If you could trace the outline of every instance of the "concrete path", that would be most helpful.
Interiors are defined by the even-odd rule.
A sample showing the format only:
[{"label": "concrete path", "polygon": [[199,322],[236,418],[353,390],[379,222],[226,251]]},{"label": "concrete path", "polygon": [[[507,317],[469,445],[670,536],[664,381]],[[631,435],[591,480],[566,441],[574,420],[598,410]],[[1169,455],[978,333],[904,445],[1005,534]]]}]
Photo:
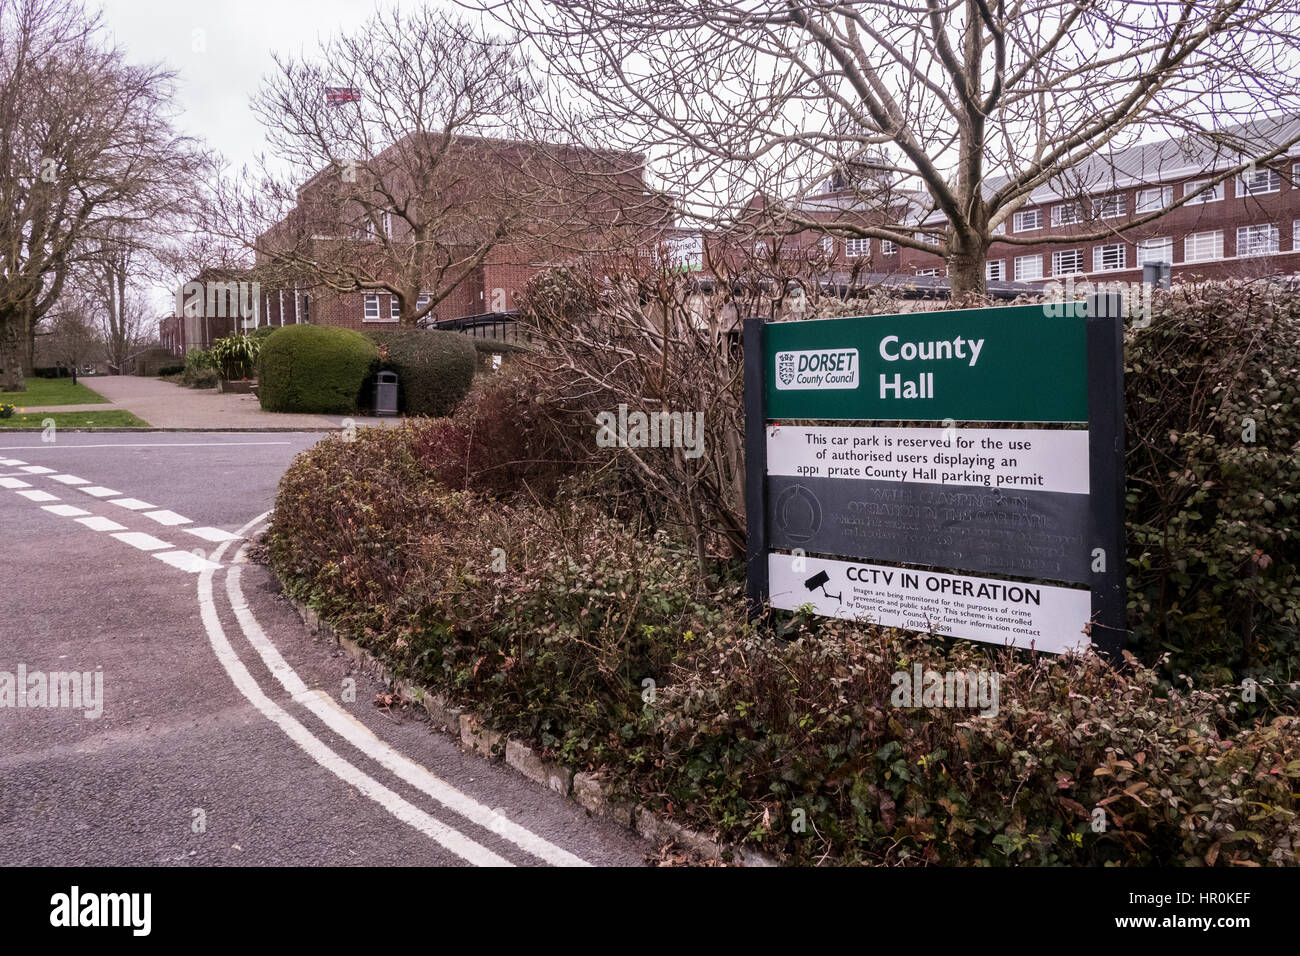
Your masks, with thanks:
[{"label": "concrete path", "polygon": [[[114,407],[130,411],[154,427],[191,429],[196,428],[303,428],[312,429],[341,427],[349,416],[358,426],[399,425],[403,419],[356,416],[275,413],[262,411],[256,397],[248,394],[219,394],[213,389],[191,389],[155,378],[134,376],[95,377],[92,386],[97,392],[113,402],[114,406],[84,406],[89,409],[98,410]],[[78,406],[67,406],[56,410],[66,411],[77,410]]]}]

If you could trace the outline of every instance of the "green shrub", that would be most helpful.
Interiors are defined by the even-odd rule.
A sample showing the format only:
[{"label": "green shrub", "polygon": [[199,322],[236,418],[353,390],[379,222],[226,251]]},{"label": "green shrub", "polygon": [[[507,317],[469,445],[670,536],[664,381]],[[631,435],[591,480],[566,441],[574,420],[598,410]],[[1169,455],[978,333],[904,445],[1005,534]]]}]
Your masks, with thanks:
[{"label": "green shrub", "polygon": [[265,325],[260,325],[253,330],[249,335],[259,346],[272,334],[282,328],[281,326]]},{"label": "green shrub", "polygon": [[[1276,709],[1257,713],[1242,704],[1240,687],[1199,690],[1167,686],[1153,670],[943,642],[849,622],[794,615],[778,638],[757,633],[747,622],[738,565],[701,581],[694,554],[668,538],[613,519],[593,504],[509,502],[445,489],[423,470],[416,440],[434,422],[360,431],[353,443],[332,437],[296,459],[283,478],[267,543],[271,562],[289,588],[405,676],[434,686],[483,715],[490,727],[528,740],[543,757],[610,774],[627,795],[676,820],[802,863],[989,865],[1227,865],[1295,862],[1300,840],[1300,729],[1293,702],[1262,686]],[[893,706],[894,675],[918,665],[936,671],[993,670],[1001,678],[995,711]],[[1100,808],[1105,831],[1092,826]]]},{"label": "green shrub", "polygon": [[175,366],[168,366],[159,368],[158,373],[158,377],[170,377],[182,375],[185,369],[184,365],[177,365]]},{"label": "green shrub", "polygon": [[1290,682],[1300,673],[1300,391],[1295,386],[1300,357],[1300,298],[1246,283],[1180,288],[1158,299],[1149,328],[1131,328],[1126,337],[1127,472],[1129,586],[1135,649],[1150,662],[1168,652],[1173,672],[1188,672],[1214,684],[1267,675]]},{"label": "green shrub", "polygon": [[404,414],[437,417],[448,415],[465,396],[472,385],[476,366],[476,351],[472,340],[460,333],[440,330],[401,329],[370,332],[370,337],[377,345],[379,357],[372,372],[385,370],[397,373],[399,388],[399,407]]},{"label": "green shrub", "polygon": [[0,419],[7,419],[13,416],[15,409],[14,405],[6,403],[0,403]]},{"label": "green shrub", "polygon": [[244,379],[254,370],[260,342],[251,336],[239,332],[215,340],[210,351],[213,364],[221,377],[227,380]]},{"label": "green shrub", "polygon": [[377,357],[373,343],[356,331],[344,328],[308,325],[282,327],[265,340],[258,357],[259,397],[262,408],[271,411],[348,414],[356,411],[362,388]]}]

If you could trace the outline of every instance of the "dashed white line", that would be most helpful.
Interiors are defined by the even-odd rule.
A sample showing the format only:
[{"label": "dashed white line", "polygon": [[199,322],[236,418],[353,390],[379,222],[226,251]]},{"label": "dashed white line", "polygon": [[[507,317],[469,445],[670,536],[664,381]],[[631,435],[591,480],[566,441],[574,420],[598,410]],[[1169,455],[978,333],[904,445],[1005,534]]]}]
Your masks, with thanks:
[{"label": "dashed white line", "polygon": [[30,474],[53,474],[56,470],[47,467],[35,465],[30,465],[21,468],[21,470]]},{"label": "dashed white line", "polygon": [[50,479],[71,486],[90,485],[89,481],[76,476],[65,474],[51,474]]},{"label": "dashed white line", "polygon": [[238,540],[241,536],[213,527],[197,527],[181,529],[187,533],[195,536],[207,541],[217,543],[229,541]]},{"label": "dashed white line", "polygon": [[167,552],[155,552],[152,556],[180,570],[190,573],[199,573],[209,568],[213,569],[221,567],[219,563],[208,560],[190,552],[182,551],[169,551]]},{"label": "dashed white line", "polygon": [[40,490],[21,490],[16,493],[33,501],[58,501],[62,500],[56,496]]},{"label": "dashed white line", "polygon": [[121,495],[121,492],[116,491],[100,486],[93,486],[89,487],[78,487],[80,491],[93,496],[97,498],[114,497]]},{"label": "dashed white line", "polygon": [[24,465],[27,463],[19,459],[6,458],[0,458],[0,465],[10,467]]},{"label": "dashed white line", "polygon": [[0,488],[12,489],[25,488],[31,487],[29,483],[17,478],[8,477],[0,478]]},{"label": "dashed white line", "polygon": [[131,510],[144,510],[155,509],[156,506],[136,499],[127,497],[111,501],[112,504]]},{"label": "dashed white line", "polygon": [[192,523],[191,520],[172,511],[168,510],[156,510],[158,511],[146,512],[145,516],[165,526],[173,526]]},{"label": "dashed white line", "polygon": [[107,531],[125,531],[126,527],[105,517],[97,516],[78,518],[77,521],[94,531],[106,532]]},{"label": "dashed white line", "polygon": [[115,533],[111,536],[140,550],[149,551],[175,548],[172,544],[142,532],[126,532],[122,533]]},{"label": "dashed white line", "polygon": [[58,505],[44,505],[42,509],[62,517],[73,517],[89,515],[89,512],[73,506],[64,504]]}]

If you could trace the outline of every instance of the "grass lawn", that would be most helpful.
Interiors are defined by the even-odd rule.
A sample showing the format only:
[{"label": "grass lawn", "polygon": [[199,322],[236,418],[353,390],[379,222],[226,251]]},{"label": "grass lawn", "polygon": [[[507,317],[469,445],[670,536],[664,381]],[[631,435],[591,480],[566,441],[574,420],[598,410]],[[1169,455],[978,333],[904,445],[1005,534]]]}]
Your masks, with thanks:
[{"label": "grass lawn", "polygon": [[25,381],[26,389],[20,392],[8,392],[0,391],[0,402],[12,404],[18,407],[31,406],[63,405],[107,403],[106,399],[83,384],[73,385],[71,378],[49,379],[29,378]]},{"label": "grass lawn", "polygon": [[96,412],[76,412],[15,414],[8,419],[0,418],[0,429],[22,427],[42,428],[47,419],[53,419],[57,428],[106,427],[148,427],[148,423],[129,412],[124,410],[109,410]]}]

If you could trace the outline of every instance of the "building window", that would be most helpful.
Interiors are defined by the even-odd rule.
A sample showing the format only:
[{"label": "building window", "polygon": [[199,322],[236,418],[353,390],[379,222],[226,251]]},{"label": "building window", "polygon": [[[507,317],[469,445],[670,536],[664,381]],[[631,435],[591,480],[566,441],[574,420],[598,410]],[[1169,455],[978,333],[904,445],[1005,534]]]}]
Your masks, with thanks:
[{"label": "building window", "polygon": [[768,243],[765,241],[759,241],[754,244],[754,254],[757,256],[764,257],[768,255],[769,249]]},{"label": "building window", "polygon": [[1005,279],[1004,264],[1004,260],[990,260],[986,262],[986,281],[1002,281]]},{"label": "building window", "polygon": [[1293,251],[1300,251],[1300,219],[1293,221]]},{"label": "building window", "polygon": [[850,238],[845,240],[845,255],[850,258],[868,255],[870,251],[870,238]]},{"label": "building window", "polygon": [[1253,173],[1249,171],[1240,174],[1237,181],[1237,197],[1271,193],[1280,191],[1280,176],[1277,170],[1265,167],[1265,168],[1256,169]]},{"label": "building window", "polygon": [[1127,209],[1126,194],[1114,194],[1093,200],[1093,212],[1095,216],[1105,219],[1125,216]]},{"label": "building window", "polygon": [[1004,219],[1003,221],[993,228],[991,232],[992,235],[1004,235],[1006,231],[1006,224]]},{"label": "building window", "polygon": [[916,239],[921,242],[931,245],[939,245],[939,238],[931,234],[919,232],[914,234]]},{"label": "building window", "polygon": [[1277,226],[1272,224],[1238,226],[1237,235],[1237,257],[1258,256],[1276,254],[1279,250],[1279,231]]},{"label": "building window", "polygon": [[897,246],[895,242],[891,240],[887,240],[881,239],[881,254],[884,256],[892,256],[897,254]]},{"label": "building window", "polygon": [[1063,275],[1074,274],[1083,272],[1083,250],[1064,250],[1052,252],[1053,275]]},{"label": "building window", "polygon": [[1036,255],[1032,256],[1020,256],[1015,259],[1015,281],[1026,281],[1042,279],[1042,256]]},{"label": "building window", "polygon": [[366,294],[364,297],[364,320],[374,321],[379,319],[379,296],[376,294]]},{"label": "building window", "polygon": [[382,233],[386,238],[391,238],[393,234],[392,227],[392,214],[386,211],[381,214],[381,223]]},{"label": "building window", "polygon": [[421,292],[417,298],[417,302],[416,307],[417,313],[423,310],[428,304],[431,298],[430,294],[426,292]]},{"label": "building window", "polygon": [[924,269],[917,269],[915,275],[919,277],[938,277],[938,268],[926,268]]},{"label": "building window", "polygon": [[1159,211],[1172,203],[1172,186],[1164,186],[1138,190],[1136,197],[1136,212],[1140,214]]},{"label": "building window", "polygon": [[1126,268],[1126,245],[1122,243],[1110,244],[1095,246],[1093,250],[1093,271],[1114,271]]},{"label": "building window", "polygon": [[399,296],[395,295],[390,295],[390,317],[395,320],[400,320],[401,313]]},{"label": "building window", "polygon": [[1185,244],[1184,261],[1188,263],[1199,262],[1221,259],[1223,255],[1223,234],[1221,230],[1217,230],[1190,234],[1185,237]]},{"label": "building window", "polygon": [[298,320],[302,323],[309,323],[310,319],[309,306],[309,296],[306,294],[302,294],[301,299],[301,312]]},{"label": "building window", "polygon": [[[1198,195],[1187,200],[1187,205],[1205,204],[1222,200],[1224,194],[1223,183],[1219,182]],[[1183,187],[1183,196],[1187,197],[1201,187],[1205,185],[1208,180],[1202,179],[1186,182]]]},{"label": "building window", "polygon": [[1067,203],[1052,207],[1051,220],[1053,226],[1071,225],[1081,222],[1083,218],[1082,209],[1078,203]]},{"label": "building window", "polygon": [[833,257],[835,250],[835,241],[834,237],[828,236],[823,236],[820,240],[820,246],[822,253]]},{"label": "building window", "polygon": [[1162,237],[1143,240],[1138,243],[1136,249],[1136,265],[1142,266],[1148,263],[1164,263],[1172,265],[1173,249],[1173,241],[1171,237]]},{"label": "building window", "polygon": [[1017,233],[1040,229],[1042,225],[1042,212],[1038,209],[1017,211],[1014,215],[1014,229]]}]

